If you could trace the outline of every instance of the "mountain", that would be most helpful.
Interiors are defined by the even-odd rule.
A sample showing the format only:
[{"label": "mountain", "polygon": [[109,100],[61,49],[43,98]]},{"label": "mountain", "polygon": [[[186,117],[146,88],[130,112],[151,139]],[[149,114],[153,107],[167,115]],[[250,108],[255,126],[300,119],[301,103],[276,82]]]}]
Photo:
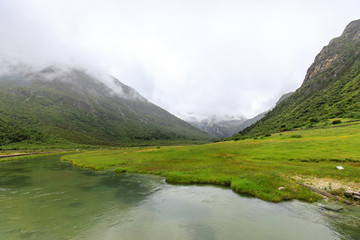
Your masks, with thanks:
[{"label": "mountain", "polygon": [[[250,119],[248,119],[245,121],[239,126],[238,127],[238,131],[241,131],[250,126],[254,124],[264,117],[269,110],[261,113]],[[293,94],[295,92],[288,92],[290,93],[283,94],[276,103],[276,107],[278,105]]]},{"label": "mountain", "polygon": [[293,94],[295,92],[288,92],[290,93],[283,94],[276,103],[275,107],[276,106],[278,105],[285,100]]},{"label": "mountain", "polygon": [[356,20],[347,25],[341,36],[330,41],[328,45],[324,47],[316,57],[314,62],[307,71],[305,78],[301,87],[296,92],[279,104],[255,124],[245,129],[240,133],[243,135],[256,135],[265,133],[302,127],[311,127],[317,122],[339,117],[360,119],[360,20]]},{"label": "mountain", "polygon": [[[242,116],[227,116],[229,115],[221,116],[204,116],[196,118],[191,116],[179,116],[183,119],[195,127],[201,130],[206,132],[212,136],[220,139],[230,137],[255,123],[264,117],[268,111],[265,111],[250,119],[246,119],[246,117]],[[276,104],[277,105],[293,94],[293,91],[285,94],[280,97]]]},{"label": "mountain", "polygon": [[246,121],[246,118],[242,116],[222,116],[224,117],[216,116],[212,116],[210,117],[203,117],[200,119],[198,119],[194,117],[189,117],[185,118],[186,121],[195,127],[201,130],[206,132],[210,135],[217,138],[223,138],[231,136],[238,132],[240,130],[239,126],[245,121]]},{"label": "mountain", "polygon": [[28,67],[20,66],[12,66],[0,75],[0,145],[22,141],[47,141],[49,138],[83,144],[104,145],[137,145],[163,143],[197,141],[209,141],[210,136],[148,101],[132,88],[123,84],[111,76],[102,77],[92,74],[80,69],[54,66],[35,71]]},{"label": "mountain", "polygon": [[263,112],[250,119],[248,119],[239,126],[238,131],[238,132],[243,130],[244,129],[254,124],[264,117],[267,112],[266,110],[265,112]]}]

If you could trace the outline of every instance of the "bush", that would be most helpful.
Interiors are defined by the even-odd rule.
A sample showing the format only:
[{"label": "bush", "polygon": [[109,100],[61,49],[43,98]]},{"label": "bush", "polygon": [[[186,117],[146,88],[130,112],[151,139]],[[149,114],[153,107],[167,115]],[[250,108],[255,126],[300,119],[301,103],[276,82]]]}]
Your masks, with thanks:
[{"label": "bush", "polygon": [[263,136],[265,137],[270,137],[272,135],[268,133]]},{"label": "bush", "polygon": [[312,123],[317,123],[320,121],[316,118],[313,117],[309,119],[309,122]]},{"label": "bush", "polygon": [[331,124],[339,124],[343,122],[340,120],[335,120],[331,122],[333,123]]},{"label": "bush", "polygon": [[302,136],[300,135],[292,135],[289,137],[294,138],[302,138]]}]

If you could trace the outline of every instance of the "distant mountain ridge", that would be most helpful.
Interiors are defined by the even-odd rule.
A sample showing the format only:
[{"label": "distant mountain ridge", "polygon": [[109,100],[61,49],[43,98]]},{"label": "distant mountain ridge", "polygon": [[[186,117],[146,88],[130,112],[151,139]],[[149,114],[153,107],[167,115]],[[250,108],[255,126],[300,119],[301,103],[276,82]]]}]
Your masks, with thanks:
[{"label": "distant mountain ridge", "polygon": [[70,68],[62,68],[51,66],[38,71],[34,71],[22,68],[9,71],[0,75],[0,127],[11,126],[15,129],[26,132],[27,136],[16,139],[10,139],[11,133],[0,135],[0,145],[18,141],[33,139],[32,134],[49,135],[72,142],[84,144],[119,145],[147,145],[154,141],[172,142],[203,141],[209,140],[210,136],[148,101],[135,90],[114,78],[108,76],[105,83],[82,69]]},{"label": "distant mountain ridge", "polygon": [[213,115],[215,116],[207,117],[202,117],[202,119],[198,119],[193,117],[190,117],[184,118],[186,121],[195,127],[202,130],[206,132],[210,135],[217,138],[223,138],[228,137],[233,135],[239,131],[239,127],[245,120],[246,122],[246,118],[242,116],[223,116],[223,117]]},{"label": "distant mountain ridge", "polygon": [[[265,115],[269,110],[264,112],[263,112],[250,119],[240,115],[238,116],[218,116],[214,115],[210,117],[203,117],[199,119],[194,117],[187,116],[183,116],[183,119],[195,127],[206,132],[212,136],[220,139],[230,137],[248,127],[254,124],[265,116]],[[277,105],[289,97],[294,93],[290,92],[282,95],[279,99],[276,104]]]},{"label": "distant mountain ridge", "polygon": [[360,20],[356,20],[347,25],[341,36],[330,41],[328,45],[323,48],[307,71],[304,81],[300,88],[293,94],[269,112],[259,121],[255,124],[245,129],[240,133],[243,135],[255,135],[262,134],[267,132],[291,129],[301,127],[310,127],[317,122],[333,118],[342,117],[360,119],[360,24]]},{"label": "distant mountain ridge", "polygon": [[283,94],[276,103],[275,107],[285,100],[291,96],[294,92],[288,92],[290,93]]}]

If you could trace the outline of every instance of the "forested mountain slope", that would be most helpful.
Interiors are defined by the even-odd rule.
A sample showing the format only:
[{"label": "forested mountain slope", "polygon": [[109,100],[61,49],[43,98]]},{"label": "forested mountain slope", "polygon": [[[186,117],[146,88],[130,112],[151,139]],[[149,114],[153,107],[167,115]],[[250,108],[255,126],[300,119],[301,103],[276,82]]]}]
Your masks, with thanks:
[{"label": "forested mountain slope", "polygon": [[81,69],[56,67],[52,66],[38,71],[25,71],[20,70],[10,71],[0,76],[0,129],[8,129],[0,133],[0,145],[25,140],[45,139],[49,136],[76,143],[110,145],[148,144],[152,141],[160,140],[169,142],[204,141],[210,140],[210,136],[148,101],[133,89],[123,84],[115,78],[108,77],[107,81],[101,81],[92,75]]}]

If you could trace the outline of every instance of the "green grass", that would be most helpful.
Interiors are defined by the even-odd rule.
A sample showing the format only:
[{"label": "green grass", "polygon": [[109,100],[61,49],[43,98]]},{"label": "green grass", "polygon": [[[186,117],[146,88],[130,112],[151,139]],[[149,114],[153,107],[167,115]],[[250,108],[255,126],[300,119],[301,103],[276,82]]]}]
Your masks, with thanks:
[{"label": "green grass", "polygon": [[[294,136],[294,132],[286,132],[261,139],[249,139],[238,141],[229,141],[202,145],[141,148],[125,148],[114,150],[101,150],[63,156],[62,160],[71,162],[77,166],[99,170],[112,169],[118,172],[148,173],[164,176],[169,183],[190,184],[211,184],[228,186],[236,192],[253,196],[264,200],[276,202],[293,199],[297,199],[310,202],[316,201],[319,197],[313,193],[297,185],[293,177],[297,176],[305,179],[314,177],[319,178],[327,178],[339,181],[360,183],[360,123],[348,126],[323,129],[313,129],[297,131],[295,135],[301,135],[300,139]],[[346,169],[342,171],[334,169],[336,165],[341,165]],[[282,186],[287,189],[281,191],[277,189]]]}]

